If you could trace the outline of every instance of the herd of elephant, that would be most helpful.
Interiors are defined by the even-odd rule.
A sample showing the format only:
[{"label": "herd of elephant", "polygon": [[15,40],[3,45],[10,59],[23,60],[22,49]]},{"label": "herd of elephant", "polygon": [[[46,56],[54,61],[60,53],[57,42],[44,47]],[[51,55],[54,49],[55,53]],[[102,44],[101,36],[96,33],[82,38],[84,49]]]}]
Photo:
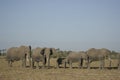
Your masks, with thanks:
[{"label": "herd of elephant", "polygon": [[[11,68],[12,67],[12,63],[15,61],[17,61],[21,60],[22,62],[22,67],[26,67],[26,62],[28,62],[30,67],[34,68],[35,67],[34,64],[36,61],[37,65],[36,67],[40,68],[39,67],[39,62],[42,62],[43,66],[41,67],[46,68],[44,67],[50,68],[50,56],[55,53],[56,53],[56,49],[54,48],[42,48],[38,47],[34,49],[31,49],[31,46],[21,46],[19,47],[12,47],[7,50],[7,53],[6,58],[8,62],[8,64]],[[108,59],[109,61],[109,67],[111,67],[111,55],[110,57],[111,51],[109,50],[104,48],[100,49],[90,48],[92,49],[90,49],[86,51],[82,51],[78,52],[72,51],[68,54],[68,56],[64,58],[57,58],[56,63],[57,63],[57,67],[58,69],[60,65],[63,64],[64,64],[64,68],[66,68],[66,64],[69,64],[71,69],[72,67],[72,63],[77,62],[78,62],[79,66],[79,68],[82,68],[83,66],[83,61],[87,62],[86,63],[86,66],[89,70],[90,68],[90,63],[92,63],[94,61],[98,60],[100,63],[99,69],[103,69],[105,64],[105,59]],[[118,54],[118,59],[117,68],[120,69],[120,54]]]}]

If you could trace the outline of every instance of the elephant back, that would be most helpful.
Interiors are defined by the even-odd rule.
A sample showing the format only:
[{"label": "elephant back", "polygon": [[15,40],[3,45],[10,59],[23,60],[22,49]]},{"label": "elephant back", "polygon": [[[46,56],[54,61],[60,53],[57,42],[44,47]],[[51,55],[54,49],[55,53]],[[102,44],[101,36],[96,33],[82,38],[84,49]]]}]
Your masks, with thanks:
[{"label": "elephant back", "polygon": [[79,53],[78,55],[78,52],[70,52],[68,56],[66,57],[71,58],[78,57]]},{"label": "elephant back", "polygon": [[38,47],[32,50],[32,56],[41,56],[40,52],[42,51],[42,48]]},{"label": "elephant back", "polygon": [[72,60],[74,62],[78,61],[81,57],[79,53],[77,52],[70,52],[68,56],[66,58],[67,61]]},{"label": "elephant back", "polygon": [[23,46],[23,45],[19,47],[18,50],[19,57],[21,57],[21,59],[25,57],[27,58],[30,57],[31,54],[30,53],[31,50],[30,49],[28,46]]},{"label": "elephant back", "polygon": [[18,52],[18,47],[12,47],[8,49],[7,52],[6,56],[7,60],[13,60],[11,61],[18,60],[20,59]]},{"label": "elephant back", "polygon": [[107,57],[107,56],[111,54],[111,51],[105,48],[101,48],[103,49],[100,49],[100,51],[102,55]]},{"label": "elephant back", "polygon": [[98,49],[92,48],[87,51],[87,55],[90,57],[97,57],[99,53]]}]

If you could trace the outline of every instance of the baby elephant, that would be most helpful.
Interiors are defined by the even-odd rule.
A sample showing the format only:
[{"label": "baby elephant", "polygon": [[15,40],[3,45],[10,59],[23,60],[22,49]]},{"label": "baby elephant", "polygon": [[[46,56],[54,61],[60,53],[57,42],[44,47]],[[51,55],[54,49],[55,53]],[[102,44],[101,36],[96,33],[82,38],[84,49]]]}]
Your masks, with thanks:
[{"label": "baby elephant", "polygon": [[60,58],[62,57],[58,58],[56,62],[57,64],[57,68],[60,68],[60,64],[61,65],[65,63],[65,59],[67,58]]},{"label": "baby elephant", "polygon": [[82,68],[83,64],[83,60],[88,60],[88,56],[87,56],[86,52],[82,51],[78,52],[70,52],[68,56],[66,57],[65,62],[65,66],[66,68],[66,64],[67,62],[70,66],[71,69],[72,67],[72,63],[74,62],[78,62],[79,64],[79,68]]}]

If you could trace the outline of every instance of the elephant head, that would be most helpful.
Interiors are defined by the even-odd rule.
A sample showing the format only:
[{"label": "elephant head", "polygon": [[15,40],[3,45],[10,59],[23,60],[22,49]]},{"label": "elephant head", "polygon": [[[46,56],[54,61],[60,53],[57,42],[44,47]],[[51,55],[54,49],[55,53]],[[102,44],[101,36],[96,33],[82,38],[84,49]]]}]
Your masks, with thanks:
[{"label": "elephant head", "polygon": [[50,67],[50,56],[54,54],[55,53],[55,49],[53,48],[44,48],[41,52],[41,54],[45,56],[46,58],[46,60],[48,68]]}]

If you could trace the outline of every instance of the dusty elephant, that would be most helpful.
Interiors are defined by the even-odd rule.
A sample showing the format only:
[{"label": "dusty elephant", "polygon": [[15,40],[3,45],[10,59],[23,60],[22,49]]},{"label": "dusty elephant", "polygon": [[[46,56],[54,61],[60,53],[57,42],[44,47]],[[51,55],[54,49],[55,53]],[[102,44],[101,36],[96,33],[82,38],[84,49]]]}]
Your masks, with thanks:
[{"label": "dusty elephant", "polygon": [[85,53],[87,52],[81,51],[79,52],[70,52],[68,56],[66,57],[64,67],[66,67],[66,63],[67,63],[71,66],[69,67],[72,68],[72,63],[74,62],[78,62],[79,66],[79,68],[80,68],[84,67],[82,66],[83,64],[83,60],[87,60],[88,58],[87,54]]},{"label": "dusty elephant", "polygon": [[46,58],[46,62],[48,69],[50,66],[50,59],[51,55],[52,55],[56,52],[55,48],[44,48],[42,52],[42,53]]},{"label": "dusty elephant", "polygon": [[111,51],[109,50],[104,48],[100,49],[99,49],[92,48],[88,50],[87,53],[87,54],[89,58],[88,65],[88,69],[90,69],[90,63],[94,61],[98,61],[96,60],[100,61],[100,64],[99,69],[103,69],[104,67],[105,62],[104,59],[107,58],[108,58],[110,62],[109,63],[110,68],[111,66],[111,56],[110,58]]},{"label": "dusty elephant", "polygon": [[31,66],[31,57],[30,59],[31,55],[31,46],[27,47],[29,46],[22,46],[18,47],[13,47],[8,49],[7,51],[6,58],[8,62],[8,65],[11,66],[12,66],[12,62],[22,60],[22,67],[26,67],[26,63],[28,59],[29,63],[29,66]]},{"label": "dusty elephant", "polygon": [[45,67],[46,61],[46,57],[43,52],[43,48],[38,47],[32,50],[32,68],[34,68],[34,63],[37,62],[37,66],[39,69],[39,62],[42,62],[43,63],[43,67]]}]

